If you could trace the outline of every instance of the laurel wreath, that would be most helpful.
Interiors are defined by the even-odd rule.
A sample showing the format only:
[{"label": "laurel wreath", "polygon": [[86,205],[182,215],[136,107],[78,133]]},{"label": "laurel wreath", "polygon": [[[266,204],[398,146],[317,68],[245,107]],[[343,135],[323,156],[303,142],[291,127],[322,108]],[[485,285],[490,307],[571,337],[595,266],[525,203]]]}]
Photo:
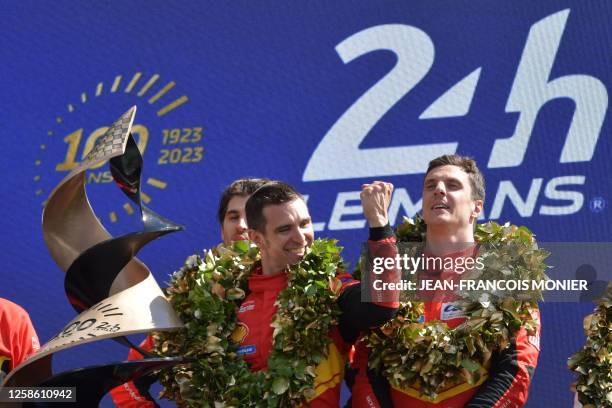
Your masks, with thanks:
[{"label": "laurel wreath", "polygon": [[578,375],[577,381],[574,386],[579,400],[585,408],[606,407],[612,407],[612,284],[609,284],[605,295],[600,299],[596,301],[597,306],[594,312],[586,317],[583,322],[584,331],[587,338],[585,345],[576,353],[568,359],[568,367]]},{"label": "laurel wreath", "polygon": [[[369,367],[383,374],[393,386],[402,388],[413,387],[433,400],[442,391],[458,384],[466,382],[473,384],[480,380],[493,352],[505,349],[520,327],[525,327],[528,333],[532,334],[539,324],[529,311],[538,305],[533,299],[541,299],[541,293],[530,293],[532,301],[518,301],[509,296],[490,297],[484,302],[481,293],[462,293],[460,305],[467,317],[465,322],[454,328],[450,328],[442,321],[420,322],[424,309],[424,303],[404,300],[395,318],[378,329],[371,330],[363,339],[370,350]],[[544,260],[550,253],[537,247],[533,233],[526,228],[507,224],[501,226],[493,221],[476,226],[475,239],[479,245],[478,256],[483,257],[485,268],[469,278],[476,279],[523,279],[546,280]],[[420,217],[414,219],[406,218],[395,230],[399,242],[424,242],[426,234],[426,225]]]},{"label": "laurel wreath", "polygon": [[171,304],[185,324],[185,330],[154,333],[154,351],[163,356],[182,355],[193,360],[190,364],[160,371],[159,379],[164,388],[159,397],[173,400],[181,407],[282,407],[299,405],[314,397],[315,367],[325,358],[330,340],[327,332],[336,324],[340,312],[336,302],[342,283],[336,278],[337,268],[341,266],[340,248],[335,240],[317,239],[307,250],[302,261],[288,269],[288,287],[279,293],[276,303],[277,311],[273,319],[273,348],[268,359],[268,371],[253,372],[237,351],[239,345],[232,339],[232,334],[240,329],[236,317],[240,304],[245,297],[249,276],[259,260],[259,250],[251,243],[239,241],[228,247],[221,245],[204,253],[203,257],[194,255],[188,258],[184,266],[172,275],[167,294]]}]

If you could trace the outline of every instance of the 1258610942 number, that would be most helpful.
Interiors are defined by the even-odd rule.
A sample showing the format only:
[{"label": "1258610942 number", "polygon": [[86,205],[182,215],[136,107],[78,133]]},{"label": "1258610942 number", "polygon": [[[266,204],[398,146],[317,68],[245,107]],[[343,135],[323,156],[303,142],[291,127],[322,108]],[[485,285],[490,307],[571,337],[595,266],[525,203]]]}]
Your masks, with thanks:
[{"label": "1258610942 number", "polygon": [[160,149],[160,156],[157,163],[161,165],[168,164],[172,164],[195,163],[200,162],[203,158],[204,151],[204,147],[200,146],[194,147],[187,147],[168,149]]},{"label": "1258610942 number", "polygon": [[0,390],[0,403],[15,402],[76,402],[76,387],[2,387]]}]

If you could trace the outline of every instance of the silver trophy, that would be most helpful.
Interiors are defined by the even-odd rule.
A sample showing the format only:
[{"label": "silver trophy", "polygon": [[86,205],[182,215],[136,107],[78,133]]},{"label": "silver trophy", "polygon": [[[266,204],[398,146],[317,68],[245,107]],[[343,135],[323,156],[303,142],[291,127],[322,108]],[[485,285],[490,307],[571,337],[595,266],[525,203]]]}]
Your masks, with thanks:
[{"label": "silver trophy", "polygon": [[[43,236],[52,257],[65,274],[65,290],[69,302],[79,314],[37,352],[8,374],[1,386],[54,386],[77,387],[78,399],[72,406],[95,407],[110,389],[159,369],[183,362],[181,357],[164,358],[156,357],[130,343],[126,335],[153,331],[181,329],[183,325],[164,295],[147,266],[134,256],[142,247],[156,238],[184,228],[147,209],[141,202],[141,175],[143,159],[130,132],[136,110],[135,105],[119,118],[109,129],[83,161],[66,176],[51,193],[43,212],[42,220]],[[108,160],[115,183],[139,207],[143,225],[143,230],[113,238],[99,221],[89,203],[85,189],[85,171]],[[110,338],[139,350],[146,358],[142,360],[135,360],[76,369],[53,375],[51,365],[52,356],[56,352],[84,344]]]}]

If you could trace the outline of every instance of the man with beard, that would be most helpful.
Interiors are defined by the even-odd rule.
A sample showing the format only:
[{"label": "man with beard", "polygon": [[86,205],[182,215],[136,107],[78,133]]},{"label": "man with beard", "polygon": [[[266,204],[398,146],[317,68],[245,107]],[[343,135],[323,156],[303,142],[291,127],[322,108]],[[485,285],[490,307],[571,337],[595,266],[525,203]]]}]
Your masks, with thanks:
[{"label": "man with beard", "polygon": [[[266,370],[273,343],[273,328],[271,324],[277,309],[276,299],[279,293],[288,286],[287,268],[298,263],[314,240],[312,220],[303,197],[288,184],[280,182],[271,182],[263,186],[248,199],[246,209],[250,238],[260,249],[261,263],[251,274],[248,280],[249,293],[243,302],[237,317],[239,324],[246,327],[246,336],[240,339],[238,351],[243,350],[243,357],[253,371]],[[308,400],[308,407],[339,407],[340,389],[347,357],[351,346],[361,332],[384,323],[393,317],[398,307],[398,293],[384,300],[361,302],[361,284],[344,271],[337,271],[337,277],[342,284],[337,300],[341,313],[338,325],[333,327],[328,334],[331,341],[324,360],[317,366],[314,388],[316,394]],[[393,233],[388,222],[387,211],[393,189],[392,184],[381,182],[362,185],[361,202],[370,229],[368,249],[374,256],[393,257],[397,254]],[[399,278],[398,270],[394,268],[383,271],[377,278],[386,283],[396,283]]]},{"label": "man with beard", "polygon": [[[245,211],[249,227],[249,238],[260,248],[261,264],[250,276],[248,294],[241,304],[237,318],[240,324],[248,327],[247,334],[239,340],[239,351],[253,370],[267,370],[267,357],[271,350],[273,329],[270,324],[276,311],[275,301],[278,293],[287,286],[286,268],[299,262],[314,238],[312,222],[305,201],[302,196],[287,184],[275,181],[261,184],[247,201],[243,195],[228,200],[225,192],[220,202],[219,214],[224,242],[245,238]],[[398,307],[397,296],[386,296],[384,301],[366,303],[361,301],[361,285],[345,272],[339,271],[337,277],[343,283],[337,304],[342,312],[337,325],[328,333],[331,340],[326,359],[317,366],[316,372],[325,374],[325,379],[318,375],[315,379],[316,396],[308,402],[310,407],[338,407],[341,383],[348,351],[360,332],[383,323],[393,317]],[[396,255],[395,239],[388,221],[387,211],[393,189],[390,183],[375,182],[363,185],[361,195],[364,212],[370,226],[370,239],[368,243],[371,252],[383,257]],[[157,406],[148,392],[149,385],[156,379],[149,377],[116,387],[111,393],[116,405],[122,407],[152,407]],[[394,269],[389,269],[377,277],[385,282],[397,282],[400,273]],[[130,353],[130,359],[143,357],[133,349]],[[143,344],[147,350],[151,348],[151,338]]]}]

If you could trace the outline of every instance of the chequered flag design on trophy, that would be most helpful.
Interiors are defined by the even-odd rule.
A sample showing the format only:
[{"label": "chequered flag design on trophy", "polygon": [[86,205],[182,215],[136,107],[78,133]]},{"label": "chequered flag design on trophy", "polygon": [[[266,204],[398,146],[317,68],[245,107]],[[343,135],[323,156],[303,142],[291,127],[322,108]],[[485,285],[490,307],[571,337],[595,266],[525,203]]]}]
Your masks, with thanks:
[{"label": "chequered flag design on trophy", "polygon": [[88,154],[82,162],[86,166],[91,163],[95,163],[123,153],[123,146],[127,139],[125,135],[129,130],[134,113],[134,107],[120,117],[99,140],[94,147]]}]

